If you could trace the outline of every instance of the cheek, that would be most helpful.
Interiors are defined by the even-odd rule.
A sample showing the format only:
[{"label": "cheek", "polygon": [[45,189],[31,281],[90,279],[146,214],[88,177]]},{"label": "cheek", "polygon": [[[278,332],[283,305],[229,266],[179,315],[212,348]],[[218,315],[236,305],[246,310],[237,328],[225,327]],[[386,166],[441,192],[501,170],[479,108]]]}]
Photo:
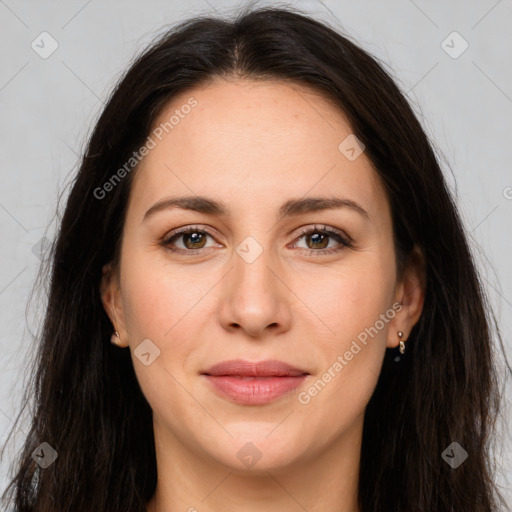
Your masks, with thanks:
[{"label": "cheek", "polygon": [[318,409],[326,408],[329,412],[331,425],[337,425],[336,430],[346,427],[348,423],[362,413],[375,387],[386,348],[386,339],[390,321],[396,314],[390,303],[394,287],[394,272],[383,272],[384,266],[369,257],[365,265],[358,269],[353,266],[348,266],[324,278],[318,274],[310,277],[298,294],[309,297],[308,306],[318,315],[319,319],[307,311],[308,317],[315,320],[307,328],[315,340],[318,359],[322,361],[321,367],[302,397],[302,403],[307,407]]},{"label": "cheek", "polygon": [[[160,351],[159,357],[155,362],[155,368],[164,367],[175,376],[185,374],[194,363],[193,356],[199,345],[207,340],[208,329],[205,324],[211,321],[211,303],[209,294],[217,281],[205,265],[204,270],[191,266],[183,270],[169,263],[164,256],[141,252],[138,256],[133,251],[125,261],[124,278],[122,284],[126,326],[128,332],[132,353],[142,340],[150,339]],[[138,362],[134,361],[138,375],[143,373]]]},{"label": "cheek", "polygon": [[169,277],[165,278],[150,266],[134,262],[133,265],[126,265],[126,278],[123,284],[123,299],[127,328],[131,338],[147,338],[158,340],[162,338],[164,333],[170,329],[174,320],[180,309],[180,297],[173,291],[180,283],[173,283]]},{"label": "cheek", "polygon": [[[206,301],[199,300],[206,295],[201,286],[186,279],[184,274],[167,265],[162,264],[154,254],[137,256],[133,253],[124,262],[124,279],[122,284],[125,318],[134,368],[138,381],[145,396],[154,411],[163,411],[169,408],[169,403],[186,400],[187,397],[179,383],[185,382],[187,372],[193,362],[193,354],[196,349],[202,328],[200,322],[209,317],[201,308]],[[157,351],[158,356],[147,366],[137,358],[137,348],[142,341],[150,339]]]},{"label": "cheek", "polygon": [[301,300],[297,306],[304,309],[305,318],[310,318],[314,327],[331,339],[329,346],[332,346],[332,340],[338,340],[336,349],[342,349],[346,343],[353,339],[370,327],[390,308],[394,287],[394,273],[382,265],[369,255],[360,265],[347,265],[337,269],[321,269],[310,271],[308,277],[294,284],[293,290]]},{"label": "cheek", "polygon": [[158,340],[162,343],[173,334],[187,314],[205,293],[202,289],[208,284],[199,280],[200,272],[190,271],[170,265],[163,248],[154,248],[149,251],[126,250],[127,256],[123,262],[123,277],[122,284],[124,309],[126,313],[126,323],[128,331],[135,336]]}]

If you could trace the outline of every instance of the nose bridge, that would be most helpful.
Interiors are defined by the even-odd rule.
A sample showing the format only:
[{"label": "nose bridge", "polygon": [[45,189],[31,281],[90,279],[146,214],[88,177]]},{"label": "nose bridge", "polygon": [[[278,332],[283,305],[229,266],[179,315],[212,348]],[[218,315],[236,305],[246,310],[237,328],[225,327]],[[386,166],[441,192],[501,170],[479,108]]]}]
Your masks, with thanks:
[{"label": "nose bridge", "polygon": [[230,274],[227,290],[229,297],[225,297],[221,318],[226,328],[231,328],[235,325],[240,327],[252,336],[257,336],[268,326],[284,326],[289,315],[286,312],[285,298],[283,294],[283,285],[276,275],[276,265],[274,251],[269,247],[270,240],[267,236],[261,244],[254,236],[247,236],[235,249],[233,256],[233,268]]},{"label": "nose bridge", "polygon": [[272,290],[275,277],[271,269],[275,266],[275,258],[270,243],[269,236],[262,240],[263,236],[259,236],[260,242],[253,236],[247,236],[238,245],[233,256],[235,265],[233,278],[236,284],[236,289],[250,296],[255,294],[267,296],[268,300],[272,294]]}]

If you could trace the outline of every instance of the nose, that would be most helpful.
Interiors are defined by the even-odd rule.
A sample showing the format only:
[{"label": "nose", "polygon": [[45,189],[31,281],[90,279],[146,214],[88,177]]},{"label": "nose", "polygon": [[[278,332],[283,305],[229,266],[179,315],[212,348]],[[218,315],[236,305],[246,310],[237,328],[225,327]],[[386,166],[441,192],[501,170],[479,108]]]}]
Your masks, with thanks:
[{"label": "nose", "polygon": [[290,302],[294,295],[286,285],[287,280],[283,270],[276,263],[269,251],[264,250],[252,263],[237,254],[233,254],[233,262],[234,266],[225,278],[220,315],[220,320],[224,329],[231,332],[241,331],[252,338],[264,338],[267,332],[276,335],[289,329],[291,317]]}]

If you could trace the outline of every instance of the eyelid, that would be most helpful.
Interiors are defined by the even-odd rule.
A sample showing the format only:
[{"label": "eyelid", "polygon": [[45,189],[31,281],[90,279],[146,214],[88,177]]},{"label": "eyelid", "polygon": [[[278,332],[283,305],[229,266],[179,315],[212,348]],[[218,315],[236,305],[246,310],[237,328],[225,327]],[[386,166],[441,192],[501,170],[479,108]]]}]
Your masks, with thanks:
[{"label": "eyelid", "polygon": [[312,232],[326,232],[332,234],[334,233],[342,239],[349,245],[353,245],[353,239],[345,232],[341,230],[331,226],[325,224],[321,225],[317,224],[313,224],[315,225],[304,226],[294,233],[293,237],[290,239],[290,243],[296,239]]}]

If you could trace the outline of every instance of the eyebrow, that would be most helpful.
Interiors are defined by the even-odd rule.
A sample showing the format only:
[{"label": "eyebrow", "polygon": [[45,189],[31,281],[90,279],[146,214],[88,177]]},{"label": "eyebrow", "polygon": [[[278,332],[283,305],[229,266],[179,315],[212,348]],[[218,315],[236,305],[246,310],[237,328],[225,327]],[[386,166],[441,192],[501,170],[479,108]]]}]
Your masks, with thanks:
[{"label": "eyebrow", "polygon": [[[313,212],[344,208],[348,208],[360,214],[368,220],[370,220],[370,216],[364,208],[356,202],[347,198],[331,197],[308,197],[310,198],[292,199],[288,200],[279,208],[278,215],[279,220],[289,216],[297,216]],[[157,213],[166,210],[174,208],[179,208],[183,209],[220,217],[230,217],[229,209],[226,204],[203,196],[183,196],[179,197],[167,198],[157,202],[146,211],[143,218],[143,222]]]}]

